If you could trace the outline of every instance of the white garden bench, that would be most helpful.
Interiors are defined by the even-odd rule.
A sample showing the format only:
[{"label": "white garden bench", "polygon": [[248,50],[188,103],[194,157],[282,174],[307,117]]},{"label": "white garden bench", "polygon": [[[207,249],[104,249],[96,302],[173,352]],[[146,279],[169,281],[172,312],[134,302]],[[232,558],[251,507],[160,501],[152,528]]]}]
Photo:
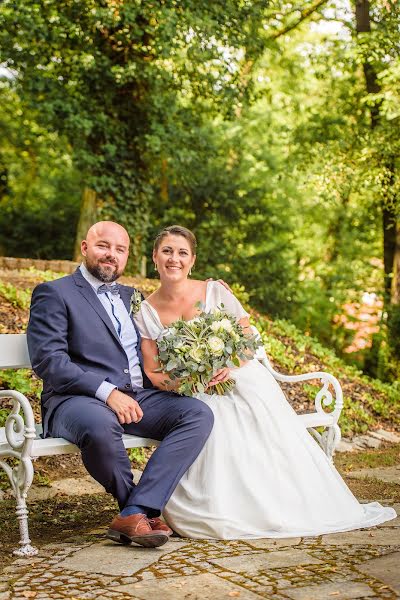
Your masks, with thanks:
[{"label": "white garden bench", "polygon": [[[31,546],[28,527],[28,512],[26,504],[27,495],[33,479],[34,470],[32,462],[36,457],[78,453],[78,447],[63,438],[41,438],[42,428],[41,424],[35,424],[32,408],[28,399],[21,393],[16,390],[2,390],[0,394],[0,398],[12,398],[13,406],[6,420],[5,427],[0,428],[0,465],[8,475],[16,502],[16,510],[20,531],[20,547],[13,552],[20,556],[31,556],[37,553],[37,549]],[[256,356],[277,380],[290,383],[315,379],[320,379],[323,385],[315,397],[315,413],[297,415],[304,425],[315,437],[331,460],[341,436],[338,420],[343,406],[342,391],[339,383],[335,377],[325,372],[316,372],[293,376],[282,375],[274,370],[267,357],[264,348],[260,347]],[[0,369],[14,369],[31,368],[25,334],[0,334]],[[125,448],[146,447],[157,445],[159,441],[125,434],[123,438]],[[12,467],[5,462],[5,458],[14,458],[18,460],[17,466]],[[333,405],[333,410],[327,414],[321,405]],[[316,427],[324,428],[323,434],[316,431]],[[335,401],[328,386],[333,386]]]}]

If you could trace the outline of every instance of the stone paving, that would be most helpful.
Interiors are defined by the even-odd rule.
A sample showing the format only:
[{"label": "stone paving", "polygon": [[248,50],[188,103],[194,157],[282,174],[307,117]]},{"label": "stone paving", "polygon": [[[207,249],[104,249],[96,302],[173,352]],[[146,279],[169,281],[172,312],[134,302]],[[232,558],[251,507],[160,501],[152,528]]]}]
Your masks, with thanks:
[{"label": "stone paving", "polygon": [[[233,598],[252,600],[263,598],[275,600],[359,600],[363,599],[390,600],[400,597],[400,517],[375,528],[308,538],[243,540],[237,541],[217,541],[174,538],[159,549],[147,549],[136,546],[121,546],[105,539],[103,528],[67,539],[61,543],[42,546],[38,556],[26,559],[15,559],[0,575],[0,600],[22,600],[28,598],[51,600],[115,599],[120,600],[226,600]],[[50,494],[98,492],[97,483],[84,480],[60,480]],[[367,469],[351,473],[356,477],[372,476],[382,480],[399,483],[399,467],[386,467],[378,469]],[[400,504],[382,501],[386,505],[392,505],[400,516]],[[135,471],[135,479],[141,474]]]},{"label": "stone paving", "polygon": [[[119,546],[105,539],[103,531],[97,530],[81,537],[42,547],[38,556],[28,559],[18,559],[8,566],[0,577],[0,600],[21,600],[28,598],[59,600],[63,599],[166,600],[220,600],[234,598],[253,600],[259,598],[303,600],[391,599],[400,598],[400,517],[380,527],[312,538],[297,538],[277,540],[267,539],[239,541],[214,541],[173,538],[159,549],[146,549],[136,546]],[[400,513],[400,503],[394,508]]]}]

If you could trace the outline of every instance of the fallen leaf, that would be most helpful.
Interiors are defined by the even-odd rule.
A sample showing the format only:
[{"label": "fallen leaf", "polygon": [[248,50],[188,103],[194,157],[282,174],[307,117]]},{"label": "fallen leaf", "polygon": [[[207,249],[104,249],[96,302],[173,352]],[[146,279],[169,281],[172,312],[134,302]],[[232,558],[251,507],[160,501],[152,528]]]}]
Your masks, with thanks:
[{"label": "fallen leaf", "polygon": [[23,591],[23,596],[26,598],[35,598],[37,596],[37,592],[31,591]]},{"label": "fallen leaf", "polygon": [[227,594],[231,597],[236,597],[240,596],[240,591],[232,591]]},{"label": "fallen leaf", "polygon": [[336,592],[332,592],[327,595],[331,596],[338,595],[341,593],[338,591],[334,591]]}]

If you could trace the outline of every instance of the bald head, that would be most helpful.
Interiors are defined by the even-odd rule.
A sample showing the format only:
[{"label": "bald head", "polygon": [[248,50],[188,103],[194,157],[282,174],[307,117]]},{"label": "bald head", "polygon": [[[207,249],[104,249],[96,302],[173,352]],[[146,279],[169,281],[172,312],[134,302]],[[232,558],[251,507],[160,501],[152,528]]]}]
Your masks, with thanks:
[{"label": "bald head", "polygon": [[88,270],[99,280],[108,283],[116,280],[123,273],[128,257],[130,240],[126,229],[117,223],[109,221],[100,221],[89,228],[85,239],[81,244],[81,249],[85,264]]},{"label": "bald head", "polygon": [[88,231],[86,237],[86,241],[89,240],[109,235],[115,236],[119,236],[121,239],[125,238],[125,243],[129,246],[129,236],[125,228],[119,224],[115,222],[109,221],[100,221],[91,226]]}]

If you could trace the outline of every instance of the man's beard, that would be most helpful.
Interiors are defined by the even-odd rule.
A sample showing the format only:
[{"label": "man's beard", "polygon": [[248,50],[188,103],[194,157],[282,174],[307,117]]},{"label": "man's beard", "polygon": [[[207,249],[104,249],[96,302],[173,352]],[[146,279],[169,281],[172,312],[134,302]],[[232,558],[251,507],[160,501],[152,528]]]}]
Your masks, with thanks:
[{"label": "man's beard", "polygon": [[95,277],[104,283],[111,283],[118,279],[121,274],[118,270],[118,267],[115,271],[111,272],[107,269],[102,268],[101,263],[91,264],[86,260],[86,267],[89,272]]}]

